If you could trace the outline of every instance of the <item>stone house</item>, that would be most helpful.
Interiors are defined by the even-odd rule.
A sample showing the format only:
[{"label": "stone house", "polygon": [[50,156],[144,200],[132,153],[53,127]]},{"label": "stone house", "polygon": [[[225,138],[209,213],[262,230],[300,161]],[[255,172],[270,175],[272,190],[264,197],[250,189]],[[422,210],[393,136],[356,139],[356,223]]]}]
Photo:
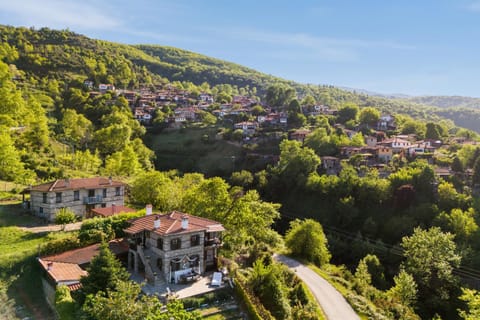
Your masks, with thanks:
[{"label": "stone house", "polygon": [[70,179],[61,179],[31,187],[25,191],[30,192],[30,209],[34,214],[50,221],[54,221],[57,211],[62,208],[67,208],[72,210],[78,217],[88,217],[92,209],[97,208],[110,207],[114,205],[124,206],[124,198],[125,184],[119,181],[115,181],[110,178],[98,177],[92,178]]},{"label": "stone house", "polygon": [[221,244],[221,235],[225,229],[219,222],[175,211],[165,214],[152,214],[152,206],[147,206],[146,216],[131,220],[131,225],[124,230],[130,245],[128,257],[128,268],[136,273],[143,272],[148,281],[157,285],[166,281],[176,283],[190,280],[194,276],[202,274],[206,271],[215,269],[217,265],[217,251]]}]

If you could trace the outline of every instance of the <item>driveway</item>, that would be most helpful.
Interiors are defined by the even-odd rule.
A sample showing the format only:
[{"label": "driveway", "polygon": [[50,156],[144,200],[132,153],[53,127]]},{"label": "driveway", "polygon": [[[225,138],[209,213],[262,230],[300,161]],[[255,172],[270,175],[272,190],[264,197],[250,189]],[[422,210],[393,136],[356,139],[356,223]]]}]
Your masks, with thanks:
[{"label": "driveway", "polygon": [[275,255],[274,258],[278,261],[283,263],[288,266],[291,270],[295,271],[297,275],[308,287],[316,298],[328,320],[359,320],[359,317],[341,294],[331,285],[324,279],[308,267],[293,259],[282,255]]},{"label": "driveway", "polygon": [[29,227],[20,227],[21,229],[34,233],[52,232],[57,231],[71,231],[80,230],[82,223],[83,222],[75,222],[77,223],[73,223],[64,225],[49,225],[45,226]]}]

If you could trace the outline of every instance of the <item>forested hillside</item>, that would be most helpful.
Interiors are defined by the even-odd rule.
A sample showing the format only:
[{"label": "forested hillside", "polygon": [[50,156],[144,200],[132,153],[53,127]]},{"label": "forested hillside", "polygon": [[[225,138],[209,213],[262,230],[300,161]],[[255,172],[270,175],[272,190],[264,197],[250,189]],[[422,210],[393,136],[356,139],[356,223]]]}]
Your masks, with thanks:
[{"label": "forested hillside", "polygon": [[[462,301],[473,304],[479,295],[463,289],[480,280],[479,214],[480,152],[478,134],[454,124],[478,130],[478,112],[473,110],[430,107],[406,100],[388,99],[343,90],[330,86],[304,85],[266,75],[238,65],[174,48],[145,45],[133,46],[92,39],[64,30],[0,27],[0,179],[27,185],[46,180],[102,175],[116,177],[131,184],[130,202],[142,206],[150,202],[163,211],[180,209],[222,222],[229,231],[226,235],[225,256],[246,269],[243,282],[278,319],[290,319],[303,312],[302,305],[310,305],[309,299],[298,301],[304,289],[289,291],[284,270],[272,265],[270,250],[283,243],[278,233],[288,229],[288,219],[309,218],[314,220],[292,222],[286,238],[287,245],[295,249],[297,234],[315,235],[321,246],[300,246],[298,255],[321,267],[331,261],[347,266],[326,270],[352,293],[347,296],[358,312],[376,319],[390,318],[405,319],[431,318],[438,314],[447,319],[459,319],[458,309],[467,309]],[[312,309],[309,318],[304,315],[302,319],[316,319],[317,310]],[[272,289],[281,298],[272,301]],[[276,231],[269,228],[276,221]]]}]

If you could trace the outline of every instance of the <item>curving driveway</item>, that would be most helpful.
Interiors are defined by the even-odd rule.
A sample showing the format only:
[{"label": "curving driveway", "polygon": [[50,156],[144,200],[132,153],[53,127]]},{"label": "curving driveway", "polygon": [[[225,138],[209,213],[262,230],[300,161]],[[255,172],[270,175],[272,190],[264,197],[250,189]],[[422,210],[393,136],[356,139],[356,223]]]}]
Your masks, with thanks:
[{"label": "curving driveway", "polygon": [[306,284],[316,298],[328,320],[359,320],[359,317],[341,294],[331,285],[324,279],[308,267],[293,259],[282,255],[275,255],[274,258],[278,261],[283,263],[296,272],[297,276]]}]

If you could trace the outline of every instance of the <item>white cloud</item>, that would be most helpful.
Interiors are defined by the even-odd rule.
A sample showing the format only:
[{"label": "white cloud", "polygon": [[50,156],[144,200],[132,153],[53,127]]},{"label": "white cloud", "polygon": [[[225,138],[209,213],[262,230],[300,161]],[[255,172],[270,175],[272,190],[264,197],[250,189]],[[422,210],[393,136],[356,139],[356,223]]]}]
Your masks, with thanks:
[{"label": "white cloud", "polygon": [[471,2],[470,4],[466,6],[466,9],[473,12],[479,12],[480,14],[480,1],[474,1],[476,2]]},{"label": "white cloud", "polygon": [[112,29],[121,25],[121,21],[109,14],[109,10],[96,4],[90,4],[85,1],[50,0],[46,1],[30,0],[19,0],[15,1],[9,0],[0,0],[0,5],[4,14],[14,15],[20,23],[26,26],[45,27],[62,29],[64,28],[90,30],[97,29]]},{"label": "white cloud", "polygon": [[233,29],[231,30],[217,31],[222,33],[227,36],[245,41],[249,41],[274,45],[280,52],[293,51],[299,51],[303,56],[307,56],[311,58],[320,58],[332,61],[355,61],[359,59],[360,49],[373,48],[379,48],[397,50],[413,50],[415,47],[391,41],[375,41],[356,39],[333,38],[329,37],[316,36],[306,33],[292,33],[272,32],[249,29]]}]

